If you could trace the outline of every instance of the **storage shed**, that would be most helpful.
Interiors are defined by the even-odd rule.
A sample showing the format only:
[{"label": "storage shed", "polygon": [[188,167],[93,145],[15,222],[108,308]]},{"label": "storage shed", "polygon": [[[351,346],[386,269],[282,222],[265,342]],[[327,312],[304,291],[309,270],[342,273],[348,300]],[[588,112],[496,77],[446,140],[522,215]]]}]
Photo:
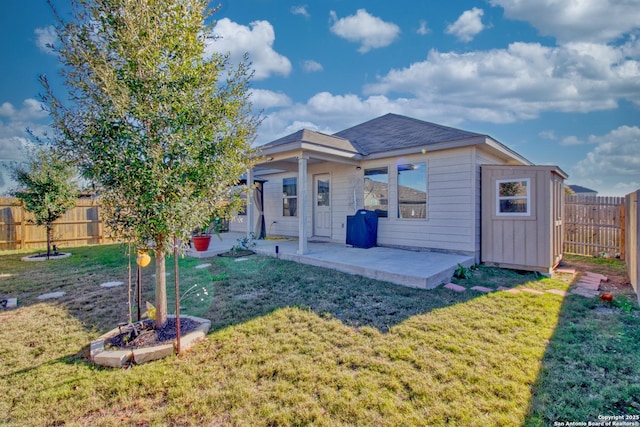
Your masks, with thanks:
[{"label": "storage shed", "polygon": [[569,176],[556,166],[528,166],[482,165],[481,170],[481,261],[488,265],[540,272],[549,275],[562,258],[563,246],[564,181]]}]

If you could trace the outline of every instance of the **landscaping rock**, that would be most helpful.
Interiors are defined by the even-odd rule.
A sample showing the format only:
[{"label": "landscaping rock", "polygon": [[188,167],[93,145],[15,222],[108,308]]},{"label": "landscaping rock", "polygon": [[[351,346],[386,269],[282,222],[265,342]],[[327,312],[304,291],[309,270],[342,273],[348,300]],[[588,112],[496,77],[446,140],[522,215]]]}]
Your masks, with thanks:
[{"label": "landscaping rock", "polygon": [[578,295],[589,298],[593,298],[599,295],[599,291],[594,291],[587,289],[581,288],[577,288],[570,291],[570,294]]},{"label": "landscaping rock", "polygon": [[448,284],[444,285],[444,288],[452,290],[456,292],[463,292],[467,289],[465,287],[452,283],[446,283]]},{"label": "landscaping rock", "polygon": [[590,272],[585,272],[585,276],[589,278],[593,278],[596,279],[600,281],[607,281],[608,279],[607,277],[601,274]]},{"label": "landscaping rock", "polygon": [[206,263],[204,264],[200,264],[194,267],[197,269],[203,269],[211,266],[211,264],[210,263]]},{"label": "landscaping rock", "polygon": [[113,281],[111,282],[107,282],[100,284],[101,287],[106,288],[116,287],[124,285],[124,282],[118,281]]},{"label": "landscaping rock", "polygon": [[475,290],[484,293],[488,293],[493,292],[493,289],[481,286],[475,286],[470,289]]},{"label": "landscaping rock", "polygon": [[566,296],[567,294],[567,292],[562,290],[554,289],[550,289],[545,292],[549,293],[562,296]]},{"label": "landscaping rock", "polygon": [[545,293],[544,292],[537,290],[524,287],[526,288],[520,288],[521,291],[537,295],[541,295]]},{"label": "landscaping rock", "polygon": [[43,294],[38,296],[37,299],[40,300],[53,299],[61,297],[65,295],[65,292],[61,291],[57,291],[59,292],[55,292]]}]

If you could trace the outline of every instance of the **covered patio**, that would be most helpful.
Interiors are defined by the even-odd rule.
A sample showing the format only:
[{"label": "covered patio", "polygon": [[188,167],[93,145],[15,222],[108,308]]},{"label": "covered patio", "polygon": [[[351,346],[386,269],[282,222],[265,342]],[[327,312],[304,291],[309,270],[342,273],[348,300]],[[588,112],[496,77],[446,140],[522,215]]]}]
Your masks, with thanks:
[{"label": "covered patio", "polygon": [[[284,239],[282,240],[256,240],[256,246],[252,249],[258,254],[335,270],[414,288],[430,289],[450,280],[458,264],[468,267],[474,264],[474,256],[428,251],[417,251],[384,247],[374,247],[367,249],[349,247],[344,244],[311,240],[307,241],[307,251],[303,254],[298,254],[299,244],[298,239]],[[201,258],[208,258],[227,251],[246,235],[245,233],[230,232],[220,234],[222,240],[213,237],[208,251],[202,252],[189,251],[189,255]]]}]

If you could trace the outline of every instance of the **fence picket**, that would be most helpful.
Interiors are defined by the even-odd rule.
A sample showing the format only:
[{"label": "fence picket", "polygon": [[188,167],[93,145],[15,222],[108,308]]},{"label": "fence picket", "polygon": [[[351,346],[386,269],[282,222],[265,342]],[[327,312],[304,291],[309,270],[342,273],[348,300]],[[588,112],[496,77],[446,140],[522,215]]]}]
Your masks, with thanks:
[{"label": "fence picket", "polygon": [[623,225],[620,214],[624,201],[624,197],[594,196],[582,196],[566,195],[565,200],[565,240],[564,253],[592,256],[602,254],[623,256],[624,252],[622,235]]},{"label": "fence picket", "polygon": [[[54,222],[54,243],[61,247],[78,246],[112,241],[108,236],[104,236],[102,224],[98,209],[99,205],[96,199],[78,199],[75,206],[65,213],[58,221]],[[9,249],[41,248],[46,246],[46,232],[44,227],[39,227],[29,222],[32,217],[24,209],[20,201],[14,198],[0,198],[0,250]]]}]

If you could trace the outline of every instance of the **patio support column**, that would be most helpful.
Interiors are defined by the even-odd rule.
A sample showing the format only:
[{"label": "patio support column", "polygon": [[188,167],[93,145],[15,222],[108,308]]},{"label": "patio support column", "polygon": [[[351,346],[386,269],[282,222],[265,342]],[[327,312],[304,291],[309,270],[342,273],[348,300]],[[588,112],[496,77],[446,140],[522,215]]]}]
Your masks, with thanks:
[{"label": "patio support column", "polygon": [[[251,191],[247,196],[246,212],[247,228],[247,238],[251,240],[251,233],[254,232],[255,226],[255,213],[253,203],[253,195]],[[253,183],[254,179],[253,174],[253,169],[248,167],[247,174],[246,184],[249,189],[253,189]]]},{"label": "patio support column", "polygon": [[298,209],[299,231],[299,242],[298,255],[304,255],[307,251],[307,199],[307,164],[308,156],[302,156],[298,157]]}]

